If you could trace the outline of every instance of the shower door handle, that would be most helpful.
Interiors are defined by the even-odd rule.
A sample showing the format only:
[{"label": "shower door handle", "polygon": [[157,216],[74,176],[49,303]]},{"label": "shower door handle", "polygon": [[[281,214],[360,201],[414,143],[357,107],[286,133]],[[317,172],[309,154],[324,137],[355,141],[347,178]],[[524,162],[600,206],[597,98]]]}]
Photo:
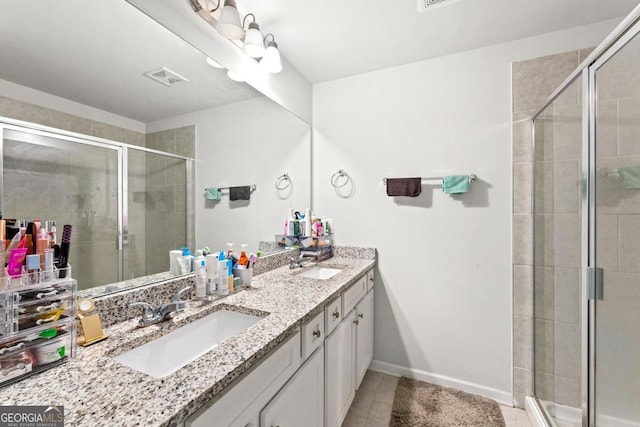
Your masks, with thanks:
[{"label": "shower door handle", "polygon": [[595,267],[587,267],[588,279],[588,300],[603,300],[603,280],[604,272],[603,268]]}]

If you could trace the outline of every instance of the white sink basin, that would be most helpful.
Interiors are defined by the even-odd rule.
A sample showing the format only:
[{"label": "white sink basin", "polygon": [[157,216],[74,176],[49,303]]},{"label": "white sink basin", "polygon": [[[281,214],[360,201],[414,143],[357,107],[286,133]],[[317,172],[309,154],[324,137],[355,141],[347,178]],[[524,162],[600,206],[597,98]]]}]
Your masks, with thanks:
[{"label": "white sink basin", "polygon": [[224,341],[235,336],[260,320],[260,317],[227,310],[220,310],[186,325],[174,331],[155,340],[115,357],[117,361],[131,368],[159,379],[166,377],[214,348]]},{"label": "white sink basin", "polygon": [[342,271],[341,269],[322,267],[314,267],[304,272],[299,274],[300,277],[310,278],[314,279],[325,280],[330,278],[336,275]]}]

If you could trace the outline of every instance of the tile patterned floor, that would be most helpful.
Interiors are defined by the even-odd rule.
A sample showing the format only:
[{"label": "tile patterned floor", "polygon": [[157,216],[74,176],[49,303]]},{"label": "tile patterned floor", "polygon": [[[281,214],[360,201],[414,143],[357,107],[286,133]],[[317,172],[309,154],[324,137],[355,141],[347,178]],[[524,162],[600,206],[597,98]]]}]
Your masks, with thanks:
[{"label": "tile patterned floor", "polygon": [[[388,427],[390,422],[393,402],[396,388],[398,384],[399,378],[369,370],[363,380],[346,417],[341,427]],[[505,421],[507,427],[531,427],[531,424],[525,411],[505,406],[501,406],[501,408]]]}]

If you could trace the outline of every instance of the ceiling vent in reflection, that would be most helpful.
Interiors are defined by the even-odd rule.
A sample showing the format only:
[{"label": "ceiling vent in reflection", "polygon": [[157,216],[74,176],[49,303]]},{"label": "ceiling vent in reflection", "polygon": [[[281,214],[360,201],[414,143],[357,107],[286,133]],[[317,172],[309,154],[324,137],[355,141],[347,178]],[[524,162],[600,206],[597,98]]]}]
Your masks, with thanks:
[{"label": "ceiling vent in reflection", "polygon": [[433,9],[437,7],[447,5],[460,1],[462,0],[418,0],[418,9],[422,12]]},{"label": "ceiling vent in reflection", "polygon": [[144,73],[144,75],[156,81],[161,83],[166,86],[172,86],[177,83],[182,82],[188,82],[189,80],[182,76],[172,71],[165,67],[148,72]]}]

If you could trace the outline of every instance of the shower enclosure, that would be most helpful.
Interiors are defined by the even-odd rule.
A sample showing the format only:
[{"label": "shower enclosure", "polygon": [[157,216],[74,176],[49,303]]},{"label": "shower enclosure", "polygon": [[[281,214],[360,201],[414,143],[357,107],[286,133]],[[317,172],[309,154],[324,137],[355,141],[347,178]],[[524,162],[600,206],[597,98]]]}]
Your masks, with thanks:
[{"label": "shower enclosure", "polygon": [[640,426],[640,34],[640,8],[637,8],[554,93],[540,111],[533,116],[534,168],[534,406],[550,426]]},{"label": "shower enclosure", "polygon": [[0,124],[0,209],[3,218],[55,220],[60,234],[63,224],[73,224],[72,240],[69,261],[80,290],[168,271],[168,251],[187,244],[188,176],[191,176],[192,160],[186,157],[103,139],[96,138],[6,119],[1,119]]}]

